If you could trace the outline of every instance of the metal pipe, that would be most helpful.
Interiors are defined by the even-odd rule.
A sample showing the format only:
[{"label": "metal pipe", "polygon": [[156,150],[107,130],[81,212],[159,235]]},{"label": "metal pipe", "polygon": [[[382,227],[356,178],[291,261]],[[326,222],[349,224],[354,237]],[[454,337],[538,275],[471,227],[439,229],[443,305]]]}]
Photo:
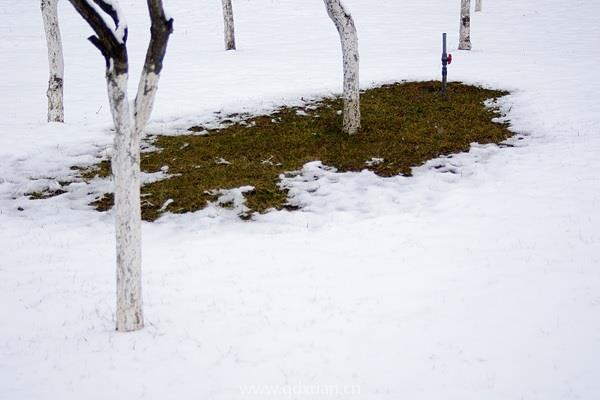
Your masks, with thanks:
[{"label": "metal pipe", "polygon": [[445,97],[447,94],[447,66],[448,62],[447,47],[447,34],[443,32],[442,36],[443,40],[443,49],[441,61],[442,61],[442,95]]}]

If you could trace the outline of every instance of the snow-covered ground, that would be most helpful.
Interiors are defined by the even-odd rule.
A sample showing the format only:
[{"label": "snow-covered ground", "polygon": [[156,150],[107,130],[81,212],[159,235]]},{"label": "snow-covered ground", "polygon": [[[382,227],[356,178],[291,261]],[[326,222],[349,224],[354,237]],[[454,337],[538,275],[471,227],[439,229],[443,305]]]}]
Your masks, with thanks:
[{"label": "snow-covered ground", "polygon": [[[450,78],[513,91],[502,103],[515,131],[522,135],[515,147],[475,146],[469,153],[417,167],[414,178],[377,178],[372,173],[334,174],[314,163],[305,166],[305,178],[290,183],[305,206],[304,212],[275,212],[247,224],[216,208],[184,216],[169,216],[143,227],[146,329],[133,334],[114,333],[114,247],[112,215],[90,210],[84,186],[46,201],[30,201],[22,194],[68,174],[70,165],[90,163],[112,143],[101,56],[84,39],[91,33],[65,0],[60,5],[66,61],[66,126],[45,124],[47,64],[41,18],[37,1],[4,0],[0,12],[0,249],[0,399],[286,399],[600,399],[600,174],[600,81],[597,76],[600,3],[596,0],[484,1],[484,12],[472,15],[473,52],[455,52]],[[341,85],[339,40],[320,0],[234,0],[239,52],[223,52],[220,1],[164,0],[176,21],[150,131],[171,133],[195,123],[212,121],[215,112],[255,112],[306,98],[338,92]],[[360,37],[363,87],[394,80],[435,79],[439,74],[440,35],[447,30],[451,48],[456,48],[460,2],[443,0],[346,0],[356,19]],[[148,19],[141,1],[122,0],[130,27],[132,78],[137,78],[145,49]]]}]

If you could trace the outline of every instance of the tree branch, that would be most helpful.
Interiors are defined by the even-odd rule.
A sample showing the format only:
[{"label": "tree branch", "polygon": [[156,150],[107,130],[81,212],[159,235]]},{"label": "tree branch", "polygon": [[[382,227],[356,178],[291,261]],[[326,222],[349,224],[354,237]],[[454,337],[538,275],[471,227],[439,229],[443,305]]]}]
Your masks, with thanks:
[{"label": "tree branch", "polygon": [[162,70],[162,63],[165,56],[169,37],[173,30],[173,19],[167,19],[162,4],[162,0],[147,0],[148,7],[151,20],[151,37],[147,51],[143,70],[138,87],[138,91],[135,100],[134,105],[135,128],[137,132],[141,132],[147,123],[149,119],[158,85],[158,81]]},{"label": "tree branch", "polygon": [[[122,26],[123,30],[123,33],[121,42],[126,43],[128,34],[127,26],[124,21],[124,17],[122,16],[119,8],[117,4],[111,1],[107,0],[93,0],[105,13],[111,17],[115,25],[117,33]],[[116,34],[116,32],[112,32],[115,34],[117,40],[119,40],[119,35]]]},{"label": "tree branch", "polygon": [[[88,38],[92,44],[100,50],[106,61],[107,69],[111,66],[110,60],[114,61],[112,66],[116,74],[124,74],[128,72],[128,61],[126,45],[127,30],[125,26],[122,42],[118,40],[114,29],[108,26],[103,17],[99,14],[97,9],[87,0],[69,0],[76,10],[92,28],[96,35]],[[94,0],[95,3],[115,21],[115,25],[119,28],[121,22],[118,17],[118,13],[113,6],[101,0]],[[110,13],[104,10],[110,8]],[[117,19],[114,19],[111,13],[115,15]]]},{"label": "tree branch", "polygon": [[173,34],[173,19],[167,19],[162,4],[162,0],[147,0],[149,12],[151,20],[151,37],[148,49],[147,51],[144,69],[155,74],[160,74],[162,67],[162,62],[165,56],[169,37],[172,32]]}]

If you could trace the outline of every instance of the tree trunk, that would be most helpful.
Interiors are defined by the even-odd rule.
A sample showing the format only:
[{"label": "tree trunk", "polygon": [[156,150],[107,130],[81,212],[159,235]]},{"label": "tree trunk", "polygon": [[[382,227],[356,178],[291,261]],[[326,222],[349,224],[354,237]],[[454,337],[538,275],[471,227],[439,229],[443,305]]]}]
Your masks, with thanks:
[{"label": "tree trunk", "polygon": [[142,301],[141,262],[141,218],[140,195],[140,140],[141,134],[150,116],[169,37],[173,30],[173,19],[166,19],[161,0],[147,0],[151,21],[151,37],[142,74],[134,104],[134,113],[130,109],[127,89],[128,79],[127,28],[123,21],[121,13],[115,0],[94,0],[99,9],[113,19],[115,27],[109,26],[104,15],[87,0],[69,0],[97,34],[89,39],[101,52],[105,59],[107,68],[106,77],[110,107],[116,131],[112,167],[115,185],[114,201],[117,263],[117,296],[116,327],[118,331],[134,331],[142,328],[144,324]]},{"label": "tree trunk", "polygon": [[476,0],[475,9],[476,12],[481,12],[482,10],[482,0]]},{"label": "tree trunk", "polygon": [[234,19],[233,15],[232,0],[222,0],[223,13],[224,21],[224,27],[225,49],[228,50],[236,50],[235,38]]},{"label": "tree trunk", "polygon": [[324,0],[325,5],[329,16],[334,23],[339,33],[340,37],[343,55],[344,84],[343,95],[343,132],[347,134],[355,134],[359,132],[361,125],[360,100],[359,77],[359,66],[358,37],[354,22],[351,15],[346,9],[340,0]]},{"label": "tree trunk", "polygon": [[470,0],[461,0],[461,11],[460,30],[459,43],[458,50],[471,50],[470,29]]},{"label": "tree trunk", "polygon": [[120,74],[113,70],[107,71],[107,84],[109,101],[115,127],[114,152],[111,163],[115,185],[114,196],[117,266],[117,293],[116,330],[121,331],[131,331],[141,329],[143,325],[143,307],[141,276],[141,219],[140,196],[140,137],[132,122],[127,92],[127,86],[128,78],[127,74]]},{"label": "tree trunk", "polygon": [[48,113],[47,118],[48,122],[64,122],[63,84],[64,74],[64,65],[62,44],[57,12],[58,0],[41,0],[41,8],[47,44],[49,67],[49,78],[47,94],[48,102]]}]

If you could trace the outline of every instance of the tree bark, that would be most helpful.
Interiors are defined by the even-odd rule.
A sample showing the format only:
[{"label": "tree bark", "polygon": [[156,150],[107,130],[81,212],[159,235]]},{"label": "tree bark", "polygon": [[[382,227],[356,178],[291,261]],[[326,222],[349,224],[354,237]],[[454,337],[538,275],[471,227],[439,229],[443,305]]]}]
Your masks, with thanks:
[{"label": "tree bark", "polygon": [[223,13],[224,21],[224,30],[225,50],[236,50],[235,37],[234,20],[232,4],[232,0],[222,0]]},{"label": "tree bark", "polygon": [[166,18],[161,0],[148,0],[148,5],[151,21],[151,38],[149,43],[143,68],[138,87],[138,91],[135,100],[134,116],[135,130],[140,136],[150,117],[153,106],[156,93],[158,89],[158,84],[163,65],[163,60],[166,54],[167,46],[169,38],[173,31],[173,20]]},{"label": "tree bark", "polygon": [[133,126],[131,116],[127,92],[127,86],[128,78],[127,74],[118,74],[110,69],[107,73],[107,84],[109,101],[115,126],[114,153],[111,162],[115,185],[114,192],[115,227],[116,239],[117,273],[116,285],[117,293],[116,330],[121,331],[134,331],[142,328],[144,323],[141,275],[141,219],[140,196],[140,138]]},{"label": "tree bark", "polygon": [[116,282],[117,292],[116,329],[120,331],[136,331],[144,326],[141,272],[141,218],[140,195],[140,137],[151,113],[169,37],[173,29],[173,20],[165,17],[161,0],[147,0],[151,21],[151,37],[132,115],[129,104],[127,89],[128,78],[127,27],[122,24],[122,18],[116,1],[93,0],[115,23],[116,28],[112,30],[94,7],[86,0],[70,0],[76,9],[95,31],[96,35],[89,38],[105,57],[107,69],[106,74],[108,97],[116,131],[112,167],[115,184],[114,198],[117,266]]},{"label": "tree bark", "polygon": [[49,79],[47,92],[48,104],[48,113],[47,118],[48,122],[64,122],[63,81],[64,83],[64,68],[63,51],[57,11],[58,0],[41,0],[41,9],[46,37],[49,66]]},{"label": "tree bark", "polygon": [[471,50],[472,46],[470,36],[470,0],[461,0],[461,17],[460,22],[459,43],[458,50]]},{"label": "tree bark", "polygon": [[481,12],[482,10],[482,0],[476,0],[475,8],[475,12]]},{"label": "tree bark", "polygon": [[343,86],[343,132],[347,134],[355,134],[359,132],[361,125],[360,100],[359,75],[359,63],[358,38],[356,28],[352,17],[340,0],[324,0],[325,5],[329,16],[334,23],[340,36],[343,56],[344,81]]}]

